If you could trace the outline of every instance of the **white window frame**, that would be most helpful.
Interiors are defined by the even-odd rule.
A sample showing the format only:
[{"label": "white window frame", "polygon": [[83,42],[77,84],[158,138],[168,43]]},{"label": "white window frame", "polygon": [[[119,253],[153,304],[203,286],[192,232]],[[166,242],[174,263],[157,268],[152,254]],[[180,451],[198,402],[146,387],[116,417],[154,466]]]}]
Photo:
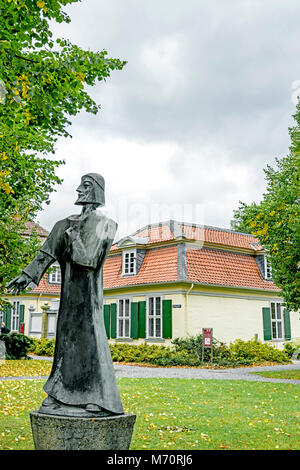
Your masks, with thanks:
[{"label": "white window frame", "polygon": [[[146,312],[146,335],[147,339],[162,339],[162,323],[163,319],[162,314],[162,304],[163,298],[161,295],[157,295],[153,294],[155,295],[150,295],[147,297]],[[157,303],[156,299],[159,298],[160,300],[160,311],[158,315],[157,313]],[[150,323],[151,319],[153,322],[153,334],[154,335],[150,336]],[[156,319],[160,319],[160,326],[158,330],[157,326]],[[151,314],[150,309],[151,299],[153,299],[153,305],[152,303],[153,308]]]},{"label": "white window frame", "polygon": [[124,250],[122,254],[122,275],[125,276],[136,275],[136,249],[132,249],[130,250]]},{"label": "white window frame", "polygon": [[18,331],[19,329],[20,311],[20,301],[13,301],[11,312],[11,325],[5,325],[12,331]]},{"label": "white window frame", "polygon": [[61,284],[61,271],[60,267],[58,263],[56,263],[51,266],[55,269],[55,270],[49,273],[49,277],[48,279],[49,283],[54,284]]},{"label": "white window frame", "polygon": [[[131,337],[130,335],[131,329],[131,298],[127,297],[124,298],[118,298],[117,301],[117,338],[124,339],[122,338],[127,339]],[[128,306],[128,312],[126,312],[126,303]],[[125,335],[126,329],[128,330],[128,335]],[[120,323],[122,323],[122,328],[120,328]],[[127,324],[127,329],[126,327]]]},{"label": "white window frame", "polygon": [[264,276],[266,280],[271,280],[272,278],[272,269],[270,264],[268,260],[266,255],[264,255],[264,270],[265,276]]},{"label": "white window frame", "polygon": [[272,339],[275,340],[283,340],[284,338],[284,327],[283,314],[282,303],[279,301],[271,301],[270,304],[271,325],[271,329]]}]

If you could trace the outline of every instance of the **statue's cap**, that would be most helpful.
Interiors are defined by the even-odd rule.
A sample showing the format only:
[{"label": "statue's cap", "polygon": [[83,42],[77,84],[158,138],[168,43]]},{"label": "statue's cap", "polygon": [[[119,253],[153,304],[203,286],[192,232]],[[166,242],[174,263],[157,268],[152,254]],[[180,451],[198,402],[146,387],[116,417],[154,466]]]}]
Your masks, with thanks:
[{"label": "statue's cap", "polygon": [[82,176],[82,180],[83,179],[86,177],[88,177],[94,180],[102,190],[103,191],[105,191],[105,181],[103,177],[100,174],[96,173],[89,173]]},{"label": "statue's cap", "polygon": [[95,173],[89,173],[84,175],[83,175],[81,179],[84,180],[84,178],[91,178],[95,184],[94,183],[94,188],[95,200],[91,201],[89,201],[97,204],[101,206],[105,206],[105,181],[103,177],[99,174]]}]

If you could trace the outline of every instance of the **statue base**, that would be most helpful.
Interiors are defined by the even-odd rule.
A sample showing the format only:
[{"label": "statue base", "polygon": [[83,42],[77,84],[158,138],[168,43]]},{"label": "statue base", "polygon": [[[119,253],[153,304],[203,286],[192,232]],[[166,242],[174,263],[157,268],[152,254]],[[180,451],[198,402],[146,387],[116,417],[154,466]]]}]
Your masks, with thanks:
[{"label": "statue base", "polygon": [[36,450],[128,450],[131,442],[136,415],[132,414],[126,414],[91,418],[48,415],[34,410],[30,415],[34,445]]}]

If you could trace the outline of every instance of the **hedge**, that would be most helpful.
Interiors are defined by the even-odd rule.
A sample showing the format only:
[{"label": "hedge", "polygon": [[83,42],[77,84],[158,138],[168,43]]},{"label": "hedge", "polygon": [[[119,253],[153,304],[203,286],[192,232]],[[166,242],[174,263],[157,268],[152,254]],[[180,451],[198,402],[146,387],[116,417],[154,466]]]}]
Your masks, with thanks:
[{"label": "hedge", "polygon": [[[202,335],[183,338],[177,338],[172,341],[171,346],[157,345],[151,345],[147,343],[136,344],[120,343],[118,342],[109,344],[113,362],[138,363],[149,364],[161,366],[188,366],[197,367],[209,362],[211,358],[209,349],[204,351],[204,360],[202,363]],[[283,363],[290,362],[290,358],[288,352],[284,350],[279,350],[269,343],[262,343],[255,340],[245,341],[238,339],[228,345],[219,341],[214,338],[213,343],[214,348],[213,355],[213,364],[216,366],[226,366],[234,367],[242,365],[246,365],[261,364],[265,362],[270,362]],[[38,355],[54,356],[55,339],[40,339],[32,338],[31,352]]]}]

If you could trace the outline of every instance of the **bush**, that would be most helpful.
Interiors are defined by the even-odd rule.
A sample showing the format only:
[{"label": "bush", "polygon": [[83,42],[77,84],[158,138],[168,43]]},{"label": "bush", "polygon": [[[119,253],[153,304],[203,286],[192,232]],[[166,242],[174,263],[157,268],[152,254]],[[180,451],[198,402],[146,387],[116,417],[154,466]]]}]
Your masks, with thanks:
[{"label": "bush", "polygon": [[[176,352],[186,352],[192,358],[196,361],[200,363],[202,362],[202,344],[203,340],[201,334],[193,336],[189,336],[185,338],[175,338],[172,342]],[[230,355],[227,347],[225,343],[219,341],[213,338],[213,361],[216,362],[223,361],[229,359]],[[211,361],[211,348],[204,348],[203,353],[203,362],[207,362]]]},{"label": "bush", "polygon": [[[204,348],[204,360],[202,363],[202,335],[198,335],[185,338],[177,338],[173,340],[171,346],[147,344],[149,343],[131,344],[118,342],[109,344],[113,362],[141,363],[162,366],[184,366],[199,367],[205,362],[211,362],[211,354],[210,349]],[[287,351],[281,351],[277,349],[272,345],[252,340],[247,342],[239,339],[228,345],[213,338],[213,364],[218,367],[231,367],[246,366],[268,362],[279,362],[277,363],[289,362],[289,356]],[[30,351],[36,355],[54,356],[55,339],[43,339],[31,338],[32,344]]]},{"label": "bush", "polygon": [[196,366],[201,364],[197,357],[196,359],[185,351],[177,351],[169,347],[162,345],[151,345],[144,343],[137,345],[133,345],[121,343],[112,343],[110,347],[113,361],[118,362],[149,363],[148,364],[164,366],[171,365],[181,365]]},{"label": "bush", "polygon": [[[285,342],[284,351],[290,359],[292,357],[294,353],[299,350],[299,354],[300,352],[300,340],[296,340],[294,341],[290,341],[286,343]],[[299,355],[298,353],[298,359],[299,357],[300,353]]]},{"label": "bush", "polygon": [[32,340],[32,344],[30,350],[30,352],[39,356],[52,356],[54,355],[55,343],[55,338],[50,339],[46,338],[40,338],[42,339],[36,338],[29,338]]},{"label": "bush", "polygon": [[6,351],[6,359],[11,360],[16,360],[21,359],[28,358],[27,353],[30,349],[32,345],[32,339],[25,335],[16,332],[12,332],[8,334],[0,334],[0,340],[5,341]]},{"label": "bush", "polygon": [[276,362],[280,363],[289,362],[289,358],[285,351],[276,349],[275,346],[268,343],[263,343],[254,340],[244,341],[239,339],[229,344],[229,349],[231,360],[235,362],[242,361],[247,361],[249,365],[252,364],[259,364],[265,362]]}]

